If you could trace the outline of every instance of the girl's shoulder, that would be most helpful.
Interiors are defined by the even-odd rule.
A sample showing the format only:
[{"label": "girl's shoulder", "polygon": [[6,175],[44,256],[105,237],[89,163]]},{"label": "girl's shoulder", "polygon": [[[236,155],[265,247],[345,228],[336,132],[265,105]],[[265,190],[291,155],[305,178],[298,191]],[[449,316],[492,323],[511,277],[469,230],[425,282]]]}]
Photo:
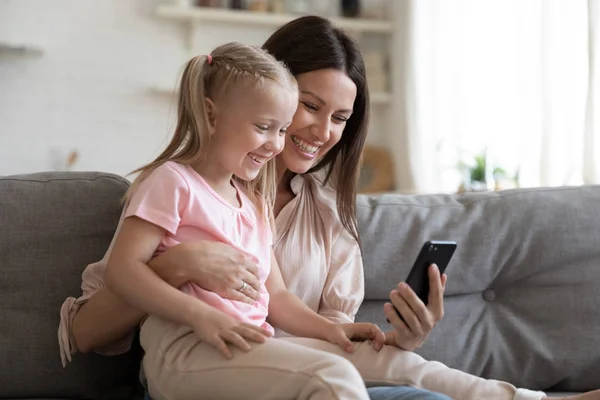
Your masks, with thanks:
[{"label": "girl's shoulder", "polygon": [[194,170],[188,165],[173,161],[168,161],[156,168],[161,169],[164,173],[176,176],[180,179],[187,180],[189,179],[188,175],[190,175]]},{"label": "girl's shoulder", "polygon": [[[187,181],[186,175],[190,173],[187,170],[187,166],[173,161],[167,161],[157,166],[150,171],[145,176],[141,174],[142,181],[149,180],[153,181],[156,180],[162,180],[166,179],[178,181]],[[138,177],[136,180],[141,178]]]},{"label": "girl's shoulder", "polygon": [[174,161],[167,161],[157,167],[152,171],[151,175],[155,175],[155,179],[168,180],[174,185],[185,187],[186,191],[190,193],[190,195],[194,194],[205,193],[212,194],[213,191],[205,180],[191,165],[181,163]]}]

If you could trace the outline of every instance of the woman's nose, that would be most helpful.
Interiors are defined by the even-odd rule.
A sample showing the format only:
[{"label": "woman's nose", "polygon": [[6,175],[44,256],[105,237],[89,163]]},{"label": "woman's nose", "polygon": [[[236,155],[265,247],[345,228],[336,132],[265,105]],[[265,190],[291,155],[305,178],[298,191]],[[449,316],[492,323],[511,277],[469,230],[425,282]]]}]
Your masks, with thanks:
[{"label": "woman's nose", "polygon": [[321,121],[317,121],[311,128],[311,133],[320,141],[324,143],[329,141],[330,136],[331,132],[330,131],[331,127],[329,119]]}]

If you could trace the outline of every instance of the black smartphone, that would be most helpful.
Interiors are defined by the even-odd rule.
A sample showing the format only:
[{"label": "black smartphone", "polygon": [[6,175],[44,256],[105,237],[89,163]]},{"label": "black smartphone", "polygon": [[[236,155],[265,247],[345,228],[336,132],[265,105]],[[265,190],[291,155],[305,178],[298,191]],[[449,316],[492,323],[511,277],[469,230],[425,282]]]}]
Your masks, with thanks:
[{"label": "black smartphone", "polygon": [[[428,304],[429,284],[428,270],[430,265],[435,264],[439,267],[440,275],[444,273],[457,247],[457,243],[452,241],[434,241],[432,240],[425,243],[421,249],[413,266],[406,280],[406,282],[423,302],[426,306]],[[396,309],[396,311],[401,319],[402,317]]]}]

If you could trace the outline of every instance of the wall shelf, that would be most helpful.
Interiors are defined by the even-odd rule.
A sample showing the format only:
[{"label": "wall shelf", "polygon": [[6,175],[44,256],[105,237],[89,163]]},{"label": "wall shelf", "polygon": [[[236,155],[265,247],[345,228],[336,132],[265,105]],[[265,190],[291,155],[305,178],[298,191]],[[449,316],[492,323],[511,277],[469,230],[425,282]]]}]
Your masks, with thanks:
[{"label": "wall shelf", "polygon": [[[299,15],[289,14],[280,14],[243,10],[221,9],[217,8],[197,7],[192,6],[188,7],[169,4],[162,4],[156,10],[156,14],[161,17],[194,23],[203,22],[240,24],[273,28],[276,28],[294,19],[299,17]],[[348,18],[330,18],[336,25],[345,30],[358,33],[370,33],[391,34],[393,30],[392,23],[388,21],[372,19]]]},{"label": "wall shelf", "polygon": [[12,43],[4,42],[0,42],[0,58],[14,58],[35,57],[39,57],[43,55],[43,50],[40,48],[28,45]]},{"label": "wall shelf", "polygon": [[[386,105],[390,103],[391,99],[391,94],[383,92],[376,92],[371,94],[371,105],[375,106],[376,105]],[[155,85],[150,88],[151,93],[164,96],[168,96],[174,98],[177,91],[173,88],[170,88],[166,86]]]},{"label": "wall shelf", "polygon": [[[158,17],[187,24],[186,47],[192,57],[200,44],[196,42],[200,36],[198,30],[202,24],[211,24],[270,28],[275,29],[299,17],[300,15],[262,12],[256,11],[179,5],[167,3],[156,6],[155,13]],[[329,20],[355,38],[366,33],[392,36],[394,32],[393,22],[386,20],[336,17]],[[384,92],[371,92],[371,105],[383,106],[391,103],[392,93]],[[174,88],[159,86],[153,86],[150,91],[159,94],[173,96]]]}]

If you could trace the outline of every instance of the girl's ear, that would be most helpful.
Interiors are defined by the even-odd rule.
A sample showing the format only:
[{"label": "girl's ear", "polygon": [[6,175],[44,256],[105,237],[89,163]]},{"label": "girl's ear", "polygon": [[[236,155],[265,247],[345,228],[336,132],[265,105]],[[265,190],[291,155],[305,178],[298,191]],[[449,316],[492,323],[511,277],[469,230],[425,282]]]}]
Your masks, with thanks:
[{"label": "girl's ear", "polygon": [[215,132],[216,128],[216,123],[218,111],[216,106],[213,101],[209,98],[205,98],[205,108],[207,116],[207,123],[209,130],[209,134],[211,135]]}]

